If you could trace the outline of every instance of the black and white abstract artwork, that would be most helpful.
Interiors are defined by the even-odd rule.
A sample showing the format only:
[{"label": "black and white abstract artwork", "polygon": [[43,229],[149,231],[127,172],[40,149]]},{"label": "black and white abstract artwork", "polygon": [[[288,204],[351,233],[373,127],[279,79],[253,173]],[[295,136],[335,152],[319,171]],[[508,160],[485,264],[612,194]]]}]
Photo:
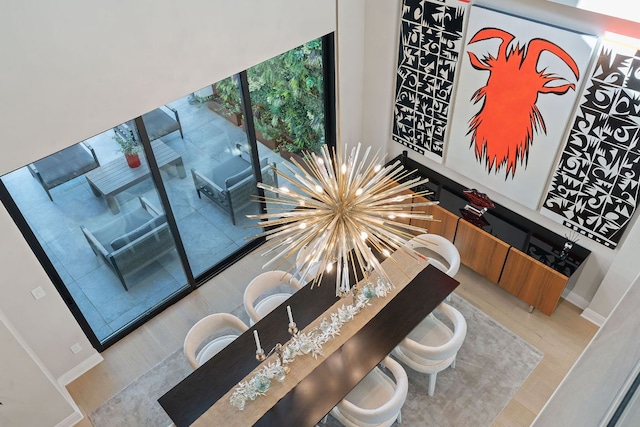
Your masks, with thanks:
[{"label": "black and white abstract artwork", "polygon": [[442,162],[449,111],[459,55],[461,50],[465,15],[468,6],[466,2],[455,0],[403,0],[402,9],[400,42],[399,49],[392,139],[405,146],[438,162]]},{"label": "black and white abstract artwork", "polygon": [[640,40],[636,46],[623,45],[606,39],[602,44],[590,79],[586,85],[567,140],[541,209],[541,213],[607,247],[615,249],[638,205],[638,193],[640,178],[640,56]]}]

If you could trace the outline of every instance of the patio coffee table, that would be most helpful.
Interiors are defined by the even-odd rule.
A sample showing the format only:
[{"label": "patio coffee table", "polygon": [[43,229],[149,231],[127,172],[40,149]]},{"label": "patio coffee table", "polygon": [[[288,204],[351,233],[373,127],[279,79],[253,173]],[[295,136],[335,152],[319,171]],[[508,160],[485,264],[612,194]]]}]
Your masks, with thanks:
[{"label": "patio coffee table", "polygon": [[[143,181],[150,175],[150,171],[146,158],[141,156],[141,165],[136,168],[130,168],[127,163],[125,158],[122,156],[117,159],[107,163],[85,174],[88,184],[96,197],[104,196],[111,212],[115,214],[120,211],[119,204],[115,196],[134,185]],[[186,174],[183,161],[180,155],[158,139],[151,143],[158,166],[175,165],[177,174],[180,178],[185,178]]]}]

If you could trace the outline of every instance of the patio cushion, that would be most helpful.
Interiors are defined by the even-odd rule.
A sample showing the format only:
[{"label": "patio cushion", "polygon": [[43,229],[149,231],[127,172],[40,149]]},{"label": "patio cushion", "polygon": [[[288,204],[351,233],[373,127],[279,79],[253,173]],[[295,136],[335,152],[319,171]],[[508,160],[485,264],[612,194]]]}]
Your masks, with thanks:
[{"label": "patio cushion", "polygon": [[151,219],[151,216],[144,208],[140,207],[122,216],[120,216],[92,231],[92,235],[105,247],[109,246],[112,240],[142,225]]},{"label": "patio cushion", "polygon": [[242,171],[232,176],[228,177],[225,181],[225,186],[227,189],[231,187],[244,179],[249,176],[252,175],[252,170],[250,166],[250,165],[247,167]]},{"label": "patio cushion", "polygon": [[[239,156],[234,156],[211,168],[209,173],[202,173],[192,167],[191,172],[198,197],[204,195],[231,215],[232,224],[236,225],[235,212],[246,207],[257,194],[256,182],[253,176],[253,169],[250,161]],[[260,169],[263,182],[268,185],[277,186],[276,164],[269,164],[266,157],[260,160]]]},{"label": "patio cushion", "polygon": [[[246,169],[232,176],[227,178],[225,182],[227,189],[231,187],[244,179],[249,176],[253,174],[253,171],[249,162],[246,163],[249,163]],[[267,166],[268,160],[266,157],[260,160],[260,167],[261,169]]]},{"label": "patio cushion", "polygon": [[110,244],[113,250],[117,250],[130,243],[136,240],[149,232],[153,230],[166,221],[166,216],[163,214],[153,218],[135,229],[123,235],[112,240]]},{"label": "patio cushion", "polygon": [[161,108],[157,108],[142,116],[150,141],[153,141],[180,129],[182,125]]},{"label": "patio cushion", "polygon": [[208,175],[213,182],[220,188],[225,189],[226,187],[226,180],[240,173],[244,173],[248,169],[250,173],[250,163],[246,160],[239,156],[235,156],[226,160],[220,164],[214,167]]},{"label": "patio cushion", "polygon": [[34,162],[41,176],[44,183],[50,188],[57,186],[75,177],[80,176],[89,171],[97,167],[98,165],[91,153],[79,144],[76,144],[35,162]]}]

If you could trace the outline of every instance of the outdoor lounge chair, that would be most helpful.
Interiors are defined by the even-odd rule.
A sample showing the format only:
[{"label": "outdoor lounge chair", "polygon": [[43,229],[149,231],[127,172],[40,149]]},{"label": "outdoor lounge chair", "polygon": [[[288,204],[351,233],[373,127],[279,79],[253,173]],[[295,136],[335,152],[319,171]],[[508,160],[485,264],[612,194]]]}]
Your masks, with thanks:
[{"label": "outdoor lounge chair", "polygon": [[[252,202],[252,197],[257,195],[257,188],[251,164],[244,152],[239,155],[228,159],[221,163],[212,167],[207,171],[191,169],[194,184],[199,198],[203,194],[229,214],[234,225],[236,224],[236,213]],[[277,187],[278,183],[275,163],[269,164],[264,157],[260,162],[262,179],[265,184]]]},{"label": "outdoor lounge chair", "polygon": [[148,265],[175,247],[174,241],[169,229],[165,215],[145,198],[139,196],[141,207],[120,216],[99,228],[92,231],[81,225],[81,229],[94,253],[105,262],[108,267],[114,272],[122,284],[125,290],[129,290],[123,276],[136,271]]},{"label": "outdoor lounge chair", "polygon": [[[183,131],[177,110],[168,106],[162,106],[142,115],[142,118],[150,141],[156,140],[174,132],[179,131],[182,139],[184,139]],[[132,120],[115,127],[114,131],[124,137],[131,134],[135,140],[139,140],[133,131],[135,128],[134,121]]]},{"label": "outdoor lounge chair", "polygon": [[179,131],[182,139],[184,138],[180,120],[177,110],[168,106],[163,106],[143,115],[142,117],[149,136],[150,141],[160,138],[176,131]]},{"label": "outdoor lounge chair", "polygon": [[100,166],[99,162],[92,147],[84,142],[80,142],[28,165],[28,168],[33,177],[36,178],[47,194],[50,200],[53,201],[50,190],[74,178],[81,176],[90,171]]}]

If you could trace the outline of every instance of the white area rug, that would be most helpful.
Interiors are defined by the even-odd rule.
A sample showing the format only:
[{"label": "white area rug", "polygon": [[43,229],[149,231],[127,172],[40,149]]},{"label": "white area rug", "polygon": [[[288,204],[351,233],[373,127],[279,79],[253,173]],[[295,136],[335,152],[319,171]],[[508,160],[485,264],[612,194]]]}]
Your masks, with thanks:
[{"label": "white area rug", "polygon": [[[468,327],[466,340],[458,354],[456,369],[448,369],[438,374],[435,396],[427,396],[428,377],[406,367],[410,382],[408,397],[402,412],[402,426],[409,427],[437,426],[474,427],[489,426],[500,413],[518,389],[542,359],[542,353],[463,299],[454,294],[450,304],[459,309],[467,321]],[[91,414],[89,418],[96,427],[151,426],[167,427],[171,421],[156,400],[190,373],[191,369],[180,349],[132,383]],[[327,426],[340,425],[329,417]]]}]

